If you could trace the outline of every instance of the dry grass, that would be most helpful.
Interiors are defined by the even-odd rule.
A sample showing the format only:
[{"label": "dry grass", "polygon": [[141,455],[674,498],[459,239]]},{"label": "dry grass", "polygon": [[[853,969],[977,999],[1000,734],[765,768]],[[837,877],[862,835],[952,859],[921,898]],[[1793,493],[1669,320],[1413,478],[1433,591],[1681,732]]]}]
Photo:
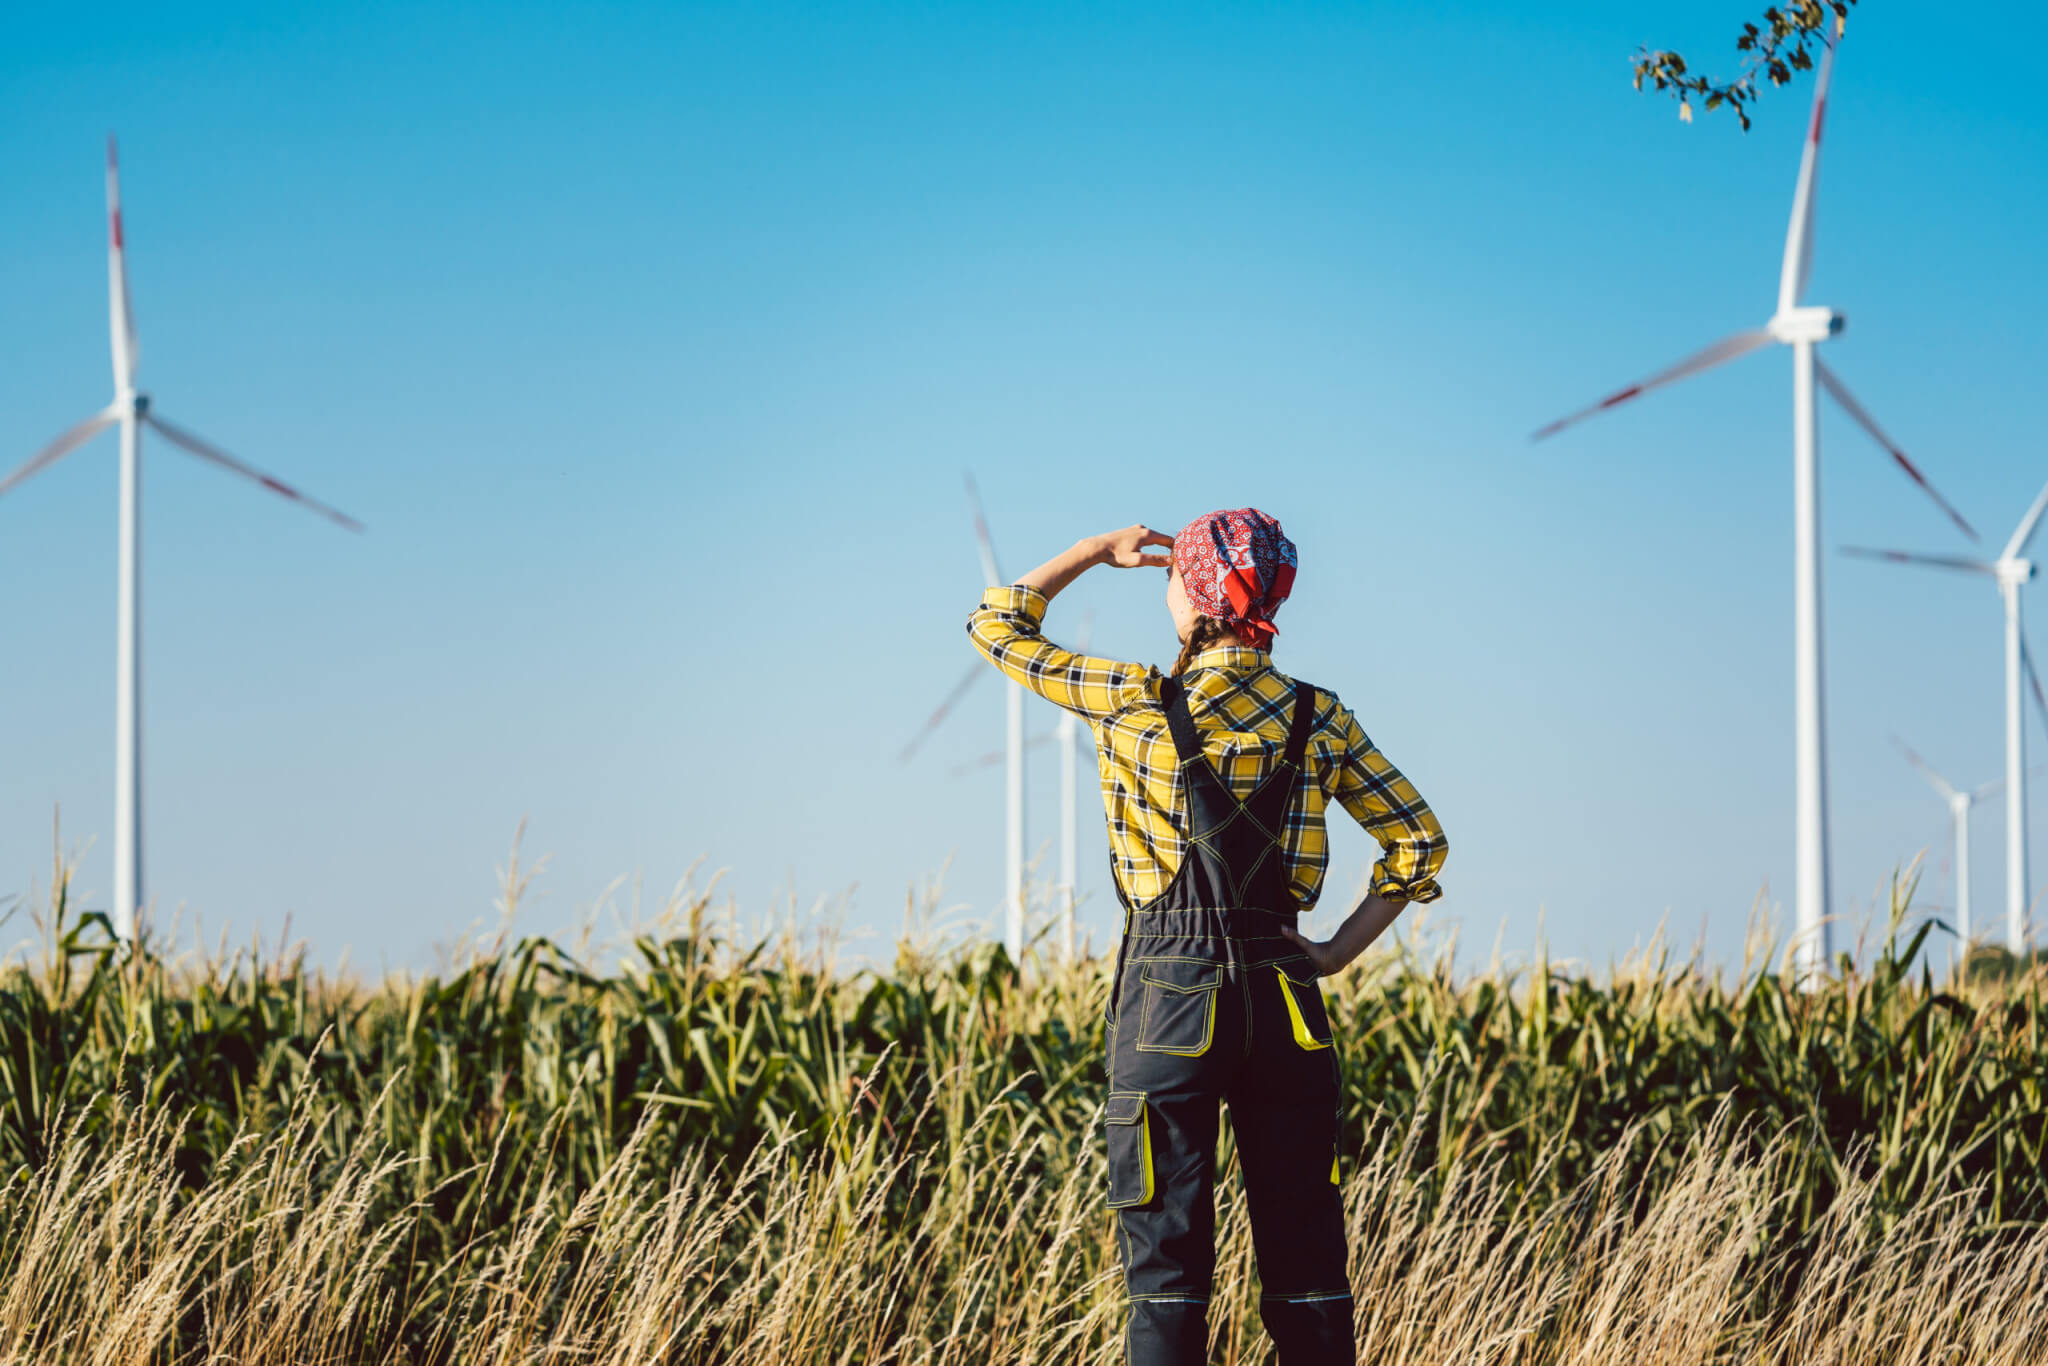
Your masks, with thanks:
[{"label": "dry grass", "polygon": [[[73,913],[60,863],[41,960],[0,972],[0,1363],[693,1363],[928,1366],[1115,1361],[1122,1309],[1098,1138],[1105,962],[1013,964],[991,949],[903,946],[889,970],[838,971],[820,949],[721,934],[700,896],[626,942],[627,963],[607,973],[543,940],[483,944],[438,973],[364,986],[330,978],[289,952],[188,959],[114,950],[98,917]],[[1597,980],[1547,963],[1464,976],[1408,951],[1385,952],[1329,989],[1346,1078],[1347,1180],[1362,1361],[1432,1363],[2048,1362],[2048,1336],[2033,1315],[2048,1286],[2048,975],[2025,963],[1938,981],[1908,936],[1902,887],[1890,937],[1816,993],[1757,963],[1730,979],[1652,956]],[[1263,1361],[1250,1242],[1234,1181],[1223,1182],[1215,1360]]]},{"label": "dry grass", "polygon": [[[730,1178],[698,1162],[650,1172],[642,1143],[631,1143],[562,1218],[536,1199],[511,1231],[442,1269],[453,1294],[427,1296],[401,1274],[417,1214],[376,1217],[371,1197],[396,1160],[360,1150],[320,1175],[301,1120],[241,1146],[201,1191],[185,1190],[176,1172],[174,1127],[127,1115],[106,1143],[56,1142],[51,1161],[0,1196],[0,1362],[353,1363],[440,1358],[469,1363],[731,1363],[735,1366],[960,1365],[1115,1361],[1120,1295],[1098,1173],[1084,1166],[1048,1185],[1024,1143],[992,1144],[978,1125],[963,1152],[922,1154],[896,1172],[870,1140],[845,1160],[766,1147]],[[1784,1143],[1742,1144],[1715,1125],[1660,1194],[1645,1204],[1617,1162],[1541,1212],[1519,1200],[1496,1162],[1457,1170],[1438,1198],[1424,1195],[1398,1148],[1375,1148],[1347,1180],[1362,1361],[1605,1364],[1961,1362],[1993,1366],[2048,1360],[2038,1309],[2048,1291],[2048,1231],[1986,1238],[1965,1197],[1925,1207],[1880,1233],[1854,1183],[1806,1247],[1760,1257],[1759,1234],[1789,1181]],[[1216,1360],[1261,1361],[1245,1208],[1225,1183]],[[906,1180],[955,1186],[905,1221],[890,1217],[891,1191]],[[409,1349],[400,1330],[429,1301],[442,1307]]]}]

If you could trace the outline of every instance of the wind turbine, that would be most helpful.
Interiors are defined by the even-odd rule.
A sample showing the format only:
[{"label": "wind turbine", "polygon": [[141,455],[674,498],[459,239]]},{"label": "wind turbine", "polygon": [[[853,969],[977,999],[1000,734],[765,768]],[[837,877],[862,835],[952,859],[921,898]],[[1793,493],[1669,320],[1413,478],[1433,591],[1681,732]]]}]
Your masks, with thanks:
[{"label": "wind turbine", "polygon": [[[1012,683],[1007,694],[1004,757],[1006,766],[1005,879],[1005,943],[1014,961],[1021,958],[1023,946],[1024,896],[1024,743],[1022,686]],[[987,665],[977,660],[902,750],[898,762],[906,762],[985,671]],[[1004,584],[974,481],[969,474],[965,484],[986,585],[994,588]]]},{"label": "wind turbine", "polygon": [[2006,912],[2008,949],[2017,956],[2027,951],[2026,917],[2029,875],[2026,830],[2027,789],[2024,762],[2025,742],[2021,695],[2021,673],[2025,671],[2048,723],[2048,699],[2042,696],[2041,685],[2022,633],[2021,589],[2035,574],[2035,564],[2023,557],[2048,507],[2048,484],[2043,487],[1996,560],[1987,561],[1954,556],[1847,547],[1844,554],[1986,575],[1997,584],[2004,606],[2007,827],[2007,885]]},{"label": "wind turbine", "polygon": [[1956,936],[1965,957],[1973,935],[1971,909],[1969,812],[1976,803],[1993,794],[2003,785],[2003,780],[1996,780],[1971,790],[1958,789],[1909,747],[1894,737],[1894,742],[1912,765],[1946,802],[1952,815],[1955,856],[1955,902]]},{"label": "wind turbine", "polygon": [[[1023,712],[1024,688],[1013,681],[1006,693],[1005,747],[1006,751],[1005,892],[1005,943],[1013,961],[1021,960],[1024,934],[1024,792],[1025,770]],[[1003,583],[977,489],[970,474],[966,481],[980,557],[987,586],[996,587]]]},{"label": "wind turbine", "polygon": [[113,922],[118,939],[131,942],[144,895],[141,822],[140,613],[141,429],[145,426],[188,453],[258,483],[350,529],[363,530],[355,520],[230,455],[154,412],[150,397],[134,388],[138,348],[129,297],[116,146],[108,137],[106,176],[108,210],[110,315],[114,395],[109,406],[75,424],[0,482],[0,496],[80,447],[108,426],[119,425],[120,440],[114,885]]},{"label": "wind turbine", "polygon": [[[1077,791],[1079,740],[1078,717],[1064,709],[1054,730],[1035,733],[1027,738],[1024,746],[1030,750],[1052,742],[1058,746],[1061,768],[1060,821],[1060,881],[1054,893],[1060,916],[1060,937],[1063,956],[1070,962],[1076,953],[1075,923],[1077,903]],[[1006,763],[1007,751],[1000,748],[955,766],[952,772],[956,777]],[[1078,646],[1085,650],[1085,625]],[[942,707],[937,715],[942,716],[949,707]]]},{"label": "wind turbine", "polygon": [[1671,366],[1536,431],[1535,441],[1645,394],[1773,344],[1789,345],[1793,358],[1795,678],[1795,897],[1797,928],[1794,955],[1797,974],[1809,980],[1829,963],[1829,891],[1822,657],[1817,413],[1814,394],[1816,379],[1895,461],[1974,541],[1976,534],[1875,422],[1844,385],[1814,354],[1815,345],[1842,331],[1845,318],[1827,307],[1800,305],[1810,271],[1819,151],[1835,49],[1832,44],[1823,56],[1816,83],[1781,266],[1776,312],[1761,326],[1729,336]]},{"label": "wind turbine", "polygon": [[[1077,856],[1079,723],[1074,713],[1062,708],[1058,729],[1061,770],[1060,811],[1061,832],[1059,904],[1061,921],[1061,946],[1064,960],[1071,963],[1076,956]],[[1076,643],[1078,652],[1086,654],[1092,621],[1084,616]]]}]

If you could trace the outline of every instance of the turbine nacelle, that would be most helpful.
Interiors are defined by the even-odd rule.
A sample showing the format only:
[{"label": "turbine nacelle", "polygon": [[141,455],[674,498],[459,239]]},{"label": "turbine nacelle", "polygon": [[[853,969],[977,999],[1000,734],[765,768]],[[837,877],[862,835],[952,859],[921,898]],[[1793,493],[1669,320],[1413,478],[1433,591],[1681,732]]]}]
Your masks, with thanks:
[{"label": "turbine nacelle", "polygon": [[1842,332],[1846,324],[1846,316],[1822,306],[1803,306],[1782,310],[1764,324],[1772,339],[1781,344],[1818,343]]},{"label": "turbine nacelle", "polygon": [[1994,562],[1993,569],[2001,588],[2017,588],[2035,577],[2036,567],[2032,561],[2018,558],[2004,558]]}]

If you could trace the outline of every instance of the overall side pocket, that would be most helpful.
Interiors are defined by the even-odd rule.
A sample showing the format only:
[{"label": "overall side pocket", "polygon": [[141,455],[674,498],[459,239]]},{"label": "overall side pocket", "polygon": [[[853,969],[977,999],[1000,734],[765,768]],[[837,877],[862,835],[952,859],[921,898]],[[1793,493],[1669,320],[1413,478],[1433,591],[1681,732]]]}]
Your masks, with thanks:
[{"label": "overall side pocket", "polygon": [[1144,1092],[1112,1092],[1108,1096],[1105,1127],[1108,1164],[1108,1207],[1115,1210],[1149,1204],[1156,1193],[1148,1109]]},{"label": "overall side pocket", "polygon": [[1313,1051],[1329,1048],[1332,1043],[1332,1033],[1317,979],[1312,973],[1303,979],[1295,979],[1283,965],[1277,969],[1295,1040],[1303,1050]]}]

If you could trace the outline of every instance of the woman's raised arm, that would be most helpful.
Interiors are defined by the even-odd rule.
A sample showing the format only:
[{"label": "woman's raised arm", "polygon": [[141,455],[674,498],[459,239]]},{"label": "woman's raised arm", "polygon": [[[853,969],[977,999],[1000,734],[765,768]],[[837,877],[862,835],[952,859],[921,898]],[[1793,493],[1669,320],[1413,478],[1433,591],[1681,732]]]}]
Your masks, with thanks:
[{"label": "woman's raised arm", "polygon": [[1073,653],[1045,639],[1040,628],[1049,600],[1088,568],[1101,563],[1122,567],[1164,567],[1169,557],[1144,554],[1145,546],[1170,545],[1172,539],[1139,524],[1104,536],[1086,538],[1008,586],[988,588],[967,623],[974,646],[1006,676],[1057,705],[1093,720],[1116,714],[1142,692],[1149,670],[1143,665]]}]

